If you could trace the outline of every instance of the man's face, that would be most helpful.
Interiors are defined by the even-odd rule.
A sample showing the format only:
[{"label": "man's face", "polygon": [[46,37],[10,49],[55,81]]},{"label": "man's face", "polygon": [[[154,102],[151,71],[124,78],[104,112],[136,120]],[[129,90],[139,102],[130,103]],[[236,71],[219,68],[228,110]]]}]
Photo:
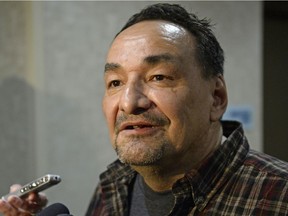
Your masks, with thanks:
[{"label": "man's face", "polygon": [[106,90],[103,102],[103,110],[108,123],[112,143],[121,161],[133,165],[152,165],[180,160],[200,148],[206,148],[203,144],[211,122],[211,109],[213,102],[213,95],[210,81],[203,78],[201,68],[196,60],[196,44],[192,35],[177,25],[163,21],[144,21],[130,27],[119,34],[113,42],[107,56],[107,62],[105,68],[105,78]]}]

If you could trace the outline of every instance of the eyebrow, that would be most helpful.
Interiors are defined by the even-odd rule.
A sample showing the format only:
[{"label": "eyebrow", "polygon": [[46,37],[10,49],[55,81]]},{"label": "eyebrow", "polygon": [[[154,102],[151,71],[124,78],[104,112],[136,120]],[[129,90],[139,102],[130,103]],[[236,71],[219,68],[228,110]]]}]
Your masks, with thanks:
[{"label": "eyebrow", "polygon": [[176,60],[175,56],[171,55],[172,54],[164,53],[166,54],[154,55],[148,56],[144,58],[144,62],[149,64],[152,65],[156,65],[163,62],[171,63],[176,61]]},{"label": "eyebrow", "polygon": [[[144,58],[143,62],[152,66],[154,66],[160,63],[164,62],[171,63],[176,62],[176,57],[170,54],[166,53],[162,54],[156,55],[151,55]],[[104,71],[105,73],[109,71],[114,71],[121,68],[122,66],[120,64],[116,63],[107,63],[106,62]]]},{"label": "eyebrow", "polygon": [[106,63],[105,66],[104,71],[105,73],[109,71],[117,70],[117,69],[121,68],[121,65],[116,63]]}]

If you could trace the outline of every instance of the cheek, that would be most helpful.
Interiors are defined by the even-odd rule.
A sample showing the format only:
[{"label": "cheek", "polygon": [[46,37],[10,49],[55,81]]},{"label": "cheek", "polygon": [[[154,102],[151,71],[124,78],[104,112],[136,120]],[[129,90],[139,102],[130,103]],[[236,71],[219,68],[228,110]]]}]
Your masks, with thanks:
[{"label": "cheek", "polygon": [[183,148],[182,144],[187,141],[185,141],[188,135],[192,133],[191,128],[191,114],[192,112],[190,107],[191,105],[187,106],[188,100],[187,102],[188,96],[187,98],[185,94],[182,94],[178,92],[178,94],[173,94],[169,97],[166,95],[161,97],[161,102],[162,103],[158,102],[158,107],[163,114],[169,119],[170,123],[169,127],[167,129],[167,137],[170,141],[174,147],[176,151],[178,151]]},{"label": "cheek", "polygon": [[159,94],[157,100],[158,98],[157,104],[158,108],[164,113],[171,122],[170,128],[169,128],[171,136],[175,136],[177,135],[181,136],[182,133],[187,133],[187,130],[191,131],[192,134],[194,130],[197,130],[198,126],[209,120],[209,115],[207,95],[202,94],[199,92],[193,92],[187,88],[182,88],[177,90],[172,90],[165,94]]},{"label": "cheek", "polygon": [[171,125],[171,127],[181,127],[181,124],[183,124],[187,118],[187,114],[188,115],[191,108],[187,106],[188,100],[191,100],[188,95],[188,91],[184,88],[181,88],[176,90],[174,89],[170,89],[166,91],[160,91],[155,94],[153,98],[158,110],[159,109],[170,121]]},{"label": "cheek", "polygon": [[104,96],[102,103],[102,108],[104,115],[105,116],[109,131],[111,140],[115,139],[114,138],[114,127],[116,119],[118,107],[117,99],[112,97]]}]

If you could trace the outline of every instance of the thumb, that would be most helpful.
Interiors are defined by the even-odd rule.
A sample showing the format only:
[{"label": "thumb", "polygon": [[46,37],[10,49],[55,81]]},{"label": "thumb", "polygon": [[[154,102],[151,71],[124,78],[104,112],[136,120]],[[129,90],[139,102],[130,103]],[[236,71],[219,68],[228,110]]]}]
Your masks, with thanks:
[{"label": "thumb", "polygon": [[19,189],[20,187],[21,189],[21,185],[19,184],[14,184],[10,186],[10,193],[15,191]]}]

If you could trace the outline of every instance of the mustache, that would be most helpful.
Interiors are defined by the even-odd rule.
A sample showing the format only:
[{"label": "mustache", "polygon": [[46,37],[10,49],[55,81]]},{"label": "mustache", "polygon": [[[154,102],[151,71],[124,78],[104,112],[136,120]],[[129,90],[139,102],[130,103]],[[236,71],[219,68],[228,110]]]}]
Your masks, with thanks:
[{"label": "mustache", "polygon": [[170,120],[165,116],[161,116],[151,113],[147,112],[136,115],[128,115],[124,113],[117,117],[115,124],[115,130],[116,134],[118,134],[122,123],[129,121],[145,121],[150,124],[153,125],[162,126],[166,125],[170,123]]}]

